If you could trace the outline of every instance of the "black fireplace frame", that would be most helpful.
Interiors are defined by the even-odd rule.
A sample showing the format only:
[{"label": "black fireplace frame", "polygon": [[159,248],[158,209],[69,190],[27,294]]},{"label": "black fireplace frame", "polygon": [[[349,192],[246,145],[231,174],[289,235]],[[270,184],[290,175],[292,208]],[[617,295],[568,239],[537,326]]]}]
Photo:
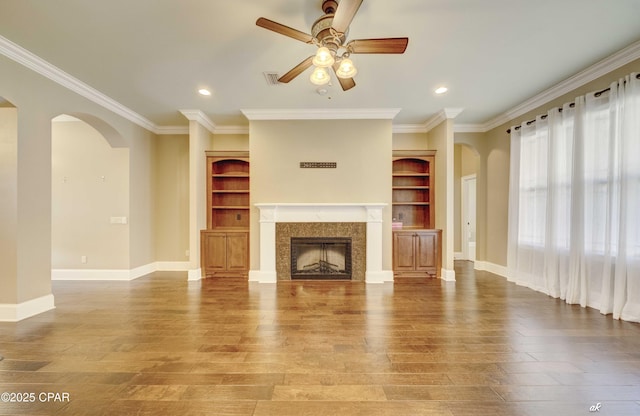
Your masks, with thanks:
[{"label": "black fireplace frame", "polygon": [[[290,237],[290,250],[291,280],[311,279],[318,280],[352,280],[352,239],[349,237]],[[298,248],[303,244],[307,245],[330,244],[342,244],[346,245],[345,254],[345,271],[327,273],[317,272],[301,272],[297,270]]]}]

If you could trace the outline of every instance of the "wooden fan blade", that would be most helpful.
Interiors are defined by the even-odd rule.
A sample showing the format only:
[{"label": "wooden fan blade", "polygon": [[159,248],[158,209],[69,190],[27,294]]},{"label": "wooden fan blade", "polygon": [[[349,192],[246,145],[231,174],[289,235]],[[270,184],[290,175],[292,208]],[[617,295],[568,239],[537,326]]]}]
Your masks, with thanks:
[{"label": "wooden fan blade", "polygon": [[339,33],[345,33],[358,10],[361,5],[363,0],[341,0],[336,10],[335,15],[332,22],[332,28]]},{"label": "wooden fan blade", "polygon": [[[344,92],[345,91],[346,91],[354,87],[355,87],[356,84],[353,78],[341,78],[336,75],[336,79],[337,78]],[[334,71],[334,73],[336,73],[339,67],[339,63],[334,63],[332,67]]]},{"label": "wooden fan blade", "polygon": [[256,22],[257,26],[264,28],[306,43],[312,43],[312,36],[308,34],[292,28],[270,20],[262,17],[260,17]]},{"label": "wooden fan blade", "polygon": [[400,54],[404,53],[407,47],[409,39],[405,37],[403,38],[389,38],[373,39],[351,40],[346,46],[349,51],[356,54]]},{"label": "wooden fan blade", "polygon": [[307,69],[311,66],[314,56],[310,56],[278,79],[279,82],[284,83],[288,83]]}]

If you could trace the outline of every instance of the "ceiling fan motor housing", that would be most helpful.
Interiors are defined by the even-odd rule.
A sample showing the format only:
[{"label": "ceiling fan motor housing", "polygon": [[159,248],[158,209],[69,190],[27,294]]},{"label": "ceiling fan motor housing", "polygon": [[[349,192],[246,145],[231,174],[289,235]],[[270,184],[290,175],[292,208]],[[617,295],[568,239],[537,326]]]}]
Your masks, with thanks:
[{"label": "ceiling fan motor housing", "polygon": [[338,6],[337,2],[333,0],[324,0],[322,6],[322,10],[323,10],[325,14],[334,14]]},{"label": "ceiling fan motor housing", "polygon": [[315,21],[312,27],[312,35],[321,45],[325,46],[333,52],[335,53],[344,43],[347,37],[348,31],[345,33],[337,33],[331,29],[334,16],[334,13],[324,15]]}]

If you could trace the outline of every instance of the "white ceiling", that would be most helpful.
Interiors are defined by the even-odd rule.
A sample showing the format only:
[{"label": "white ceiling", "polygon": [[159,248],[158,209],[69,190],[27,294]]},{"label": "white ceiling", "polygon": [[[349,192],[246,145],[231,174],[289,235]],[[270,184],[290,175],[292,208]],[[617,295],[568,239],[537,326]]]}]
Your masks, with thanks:
[{"label": "white ceiling", "polygon": [[[313,53],[314,47],[255,26],[256,18],[265,17],[308,33],[314,20],[322,15],[320,0],[1,0],[0,5],[0,35],[92,87],[158,126],[184,126],[188,122],[179,109],[199,109],[218,126],[248,125],[240,109],[334,109],[401,108],[394,125],[422,124],[445,108],[464,108],[455,124],[486,124],[528,99],[618,51],[640,40],[640,0],[365,0],[350,27],[349,39],[408,36],[410,40],[405,55],[352,55],[359,70],[355,88],[343,93],[336,81],[326,96],[319,95],[308,79],[310,69],[288,84],[268,86],[262,72],[275,71],[281,75]],[[432,91],[439,85],[449,86],[449,93],[437,97]],[[202,86],[212,90],[212,97],[202,97],[196,93]]]}]

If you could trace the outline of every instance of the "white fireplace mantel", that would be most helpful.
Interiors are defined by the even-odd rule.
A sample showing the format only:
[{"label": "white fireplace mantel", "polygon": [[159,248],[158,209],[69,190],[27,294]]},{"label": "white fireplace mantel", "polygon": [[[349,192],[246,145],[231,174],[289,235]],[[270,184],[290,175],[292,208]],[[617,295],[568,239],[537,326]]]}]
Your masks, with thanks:
[{"label": "white fireplace mantel", "polygon": [[260,270],[250,270],[249,280],[264,283],[277,283],[276,264],[276,223],[287,222],[366,222],[366,264],[365,279],[366,283],[382,283],[386,281],[393,281],[393,271],[382,269],[383,248],[383,208],[388,205],[385,203],[259,203],[254,205],[260,210]]}]

